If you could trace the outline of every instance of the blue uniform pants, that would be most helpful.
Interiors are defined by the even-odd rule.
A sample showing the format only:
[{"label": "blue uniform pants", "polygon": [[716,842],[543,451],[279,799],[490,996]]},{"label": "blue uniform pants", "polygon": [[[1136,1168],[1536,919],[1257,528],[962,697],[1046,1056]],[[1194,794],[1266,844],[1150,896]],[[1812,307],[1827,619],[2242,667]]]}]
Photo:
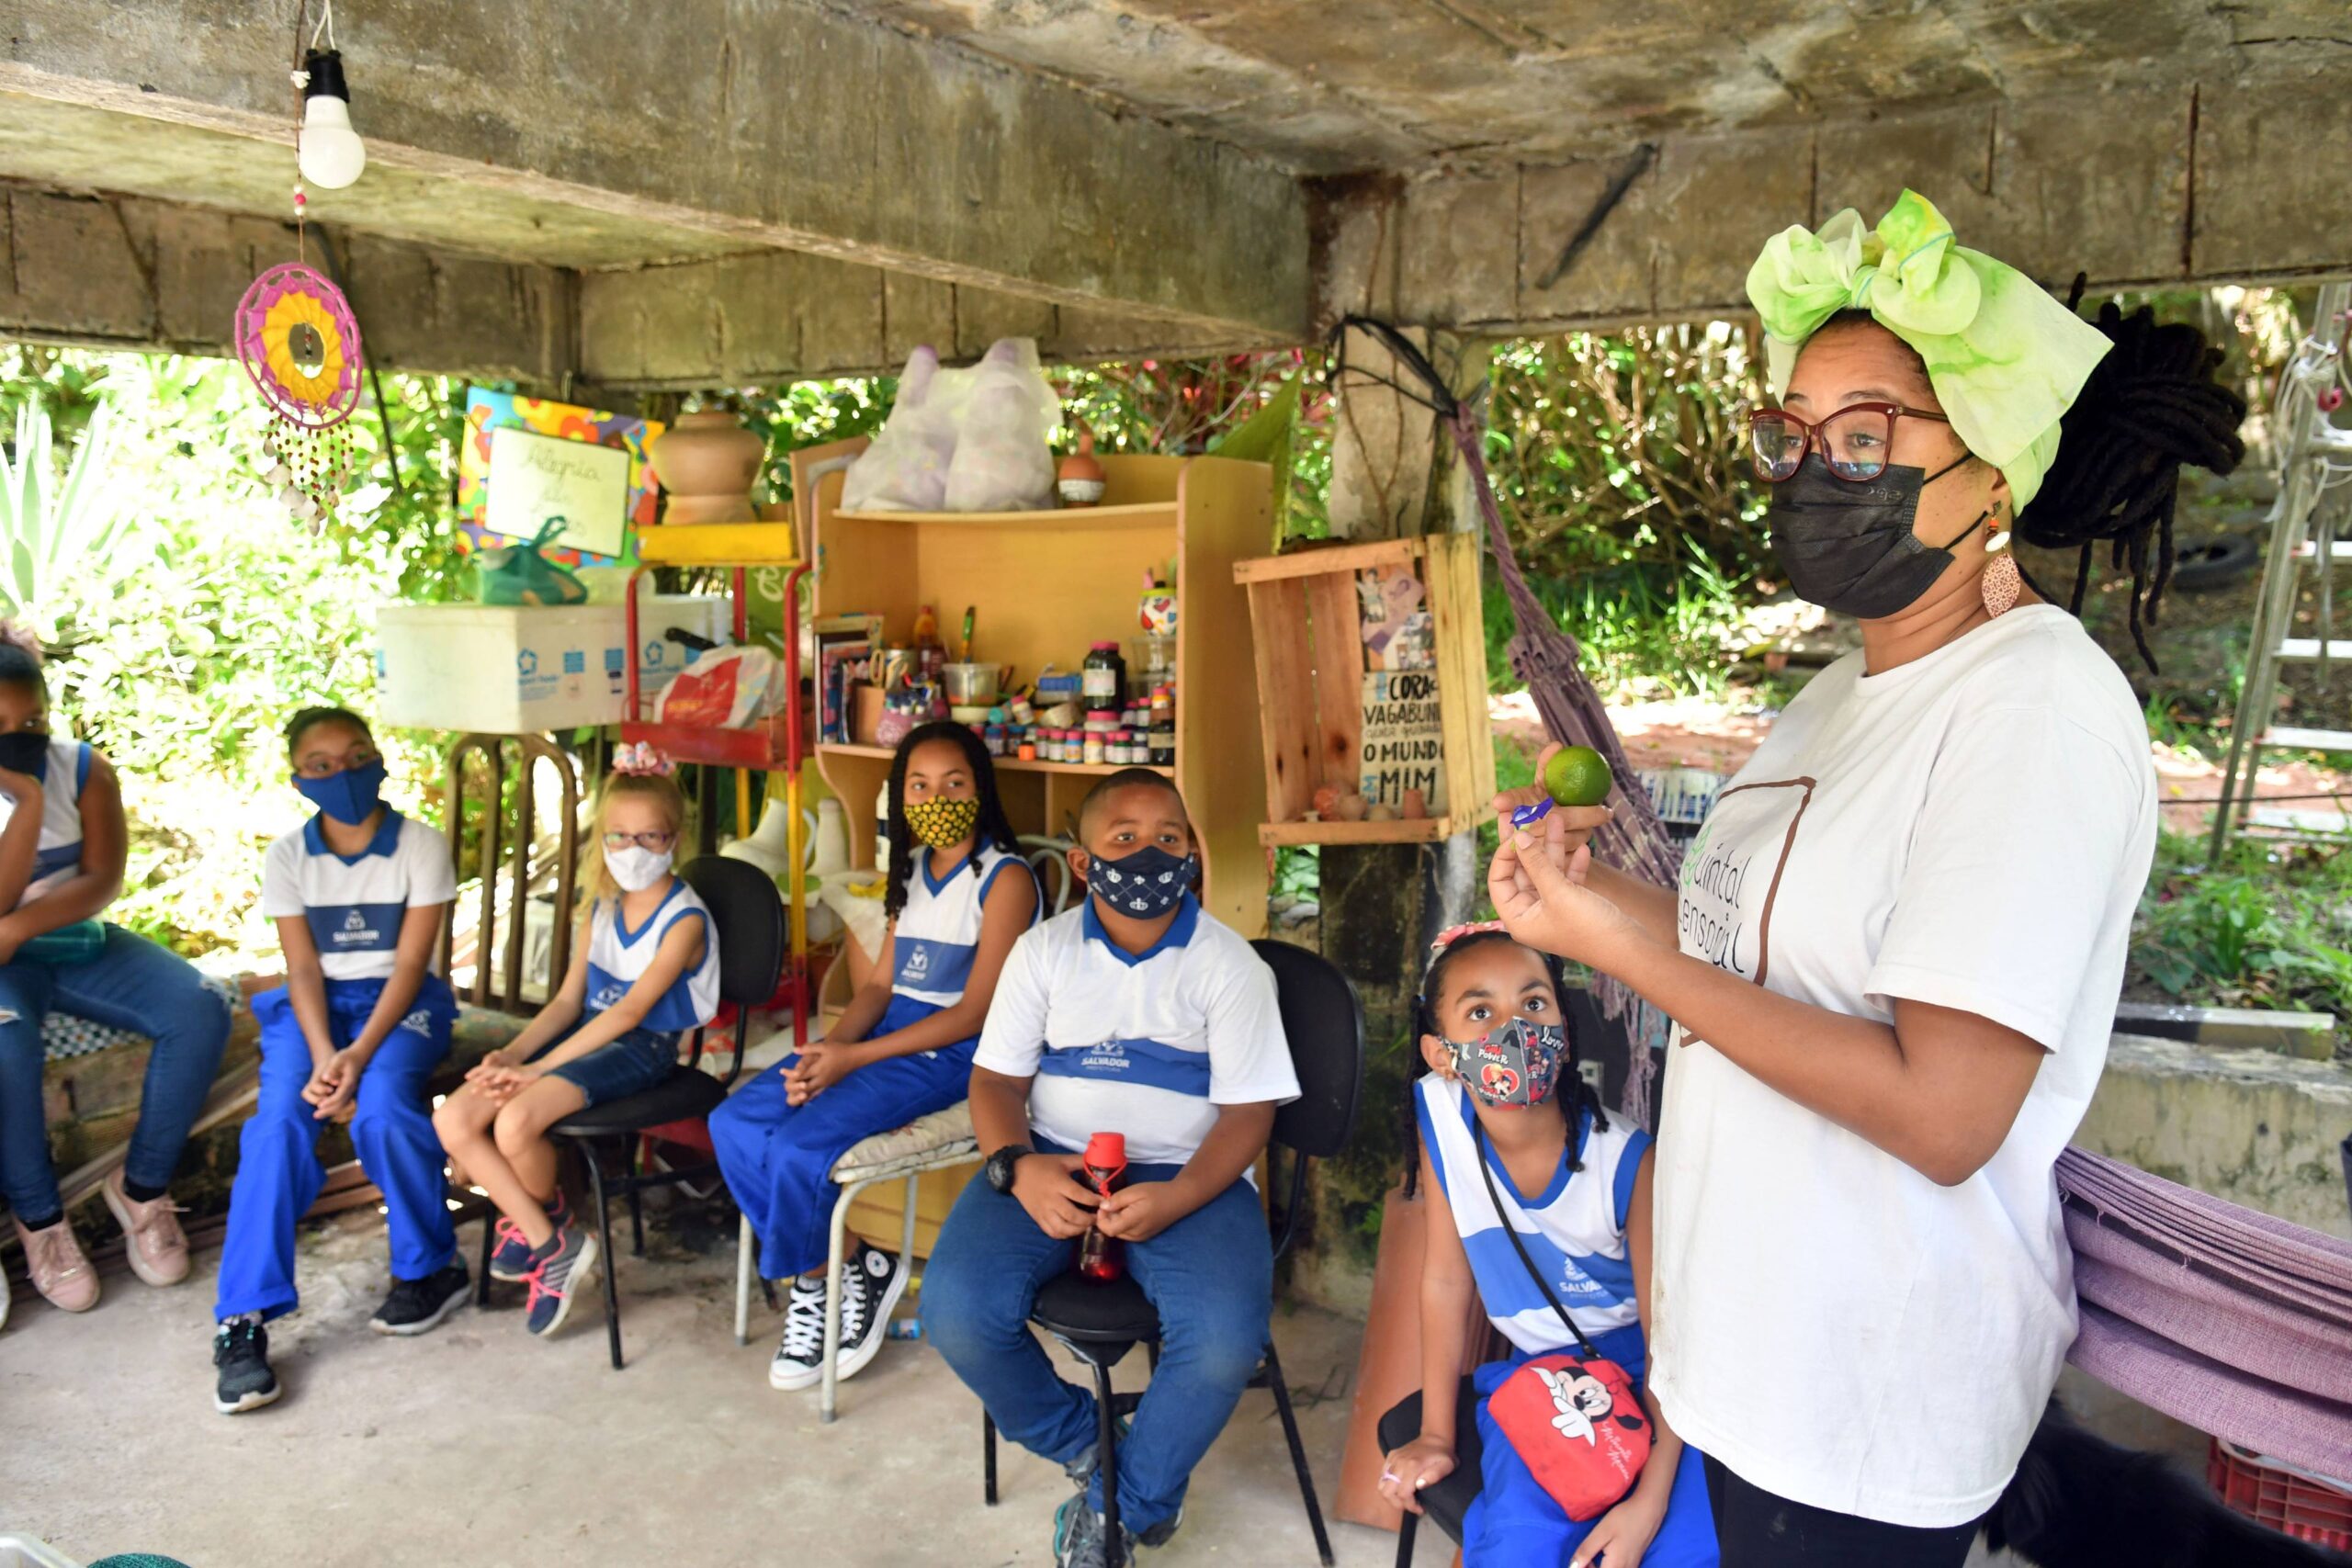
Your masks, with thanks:
[{"label": "blue uniform pants", "polygon": [[[1512,1449],[1488,1412],[1487,1398],[1530,1357],[1521,1352],[1507,1360],[1481,1365],[1473,1376],[1481,1397],[1476,1419],[1482,1446],[1482,1489],[1464,1517],[1464,1568],[1566,1568],[1573,1551],[1606,1514],[1583,1521],[1571,1521]],[[1675,1474],[1665,1519],[1643,1561],[1643,1568],[1715,1568],[1720,1557],[1706,1484],[1704,1455],[1686,1444]],[[1598,1348],[1639,1381],[1644,1369],[1639,1350],[1621,1346],[1636,1330],[1601,1337]]]},{"label": "blue uniform pants", "polygon": [[58,1217],[62,1207],[47,1140],[42,1089],[42,1022],[52,1007],[80,1018],[144,1035],[153,1041],[138,1116],[123,1169],[129,1183],[160,1189],[168,1186],[190,1130],[208,1097],[231,1029],[230,1009],[189,964],[156,944],[113,925],[107,925],[101,953],[83,964],[57,965],[20,956],[0,966],[0,1186],[18,1219],[34,1225]]},{"label": "blue uniform pants", "polygon": [[[1221,1194],[1148,1241],[1123,1246],[1126,1268],[1158,1312],[1163,1333],[1161,1354],[1117,1455],[1122,1526],[1139,1534],[1177,1514],[1192,1472],[1227,1423],[1266,1350],[1271,1313],[1272,1247],[1263,1209],[1252,1186],[1238,1179]],[[1059,1465],[1079,1460],[1097,1439],[1098,1420],[1092,1391],[1063,1380],[1026,1324],[1040,1284],[1072,1267],[1077,1243],[1046,1237],[1015,1198],[996,1192],[981,1175],[968,1184],[943,1228],[923,1280],[922,1316],[925,1337],[973,1392],[1007,1438]],[[1127,1182],[1168,1181],[1180,1172],[1178,1166],[1133,1166]],[[1090,1483],[1089,1502],[1099,1511],[1102,1504],[1099,1469]]]},{"label": "blue uniform pants", "polygon": [[[313,1073],[311,1054],[285,988],[254,998],[261,1055],[259,1103],[243,1130],[220,1272],[216,1319],[257,1311],[272,1318],[292,1310],[298,1299],[294,1277],[296,1224],[315,1200],[324,1176],[315,1147],[323,1126],[300,1093]],[[446,1156],[431,1122],[426,1083],[448,1052],[455,1004],[445,980],[427,975],[407,1017],[384,1038],[362,1074],[349,1132],[364,1169],[384,1194],[393,1276],[423,1280],[456,1259],[455,1236],[447,1203]],[[331,1038],[340,1049],[364,1026],[385,983],[380,979],[329,981],[325,985]]]},{"label": "blue uniform pants", "polygon": [[[783,1073],[797,1056],[746,1082],[707,1117],[708,1132],[726,1182],[757,1238],[762,1278],[779,1279],[822,1271],[829,1255],[831,1218],[839,1192],[829,1173],[840,1157],[857,1143],[963,1100],[968,1090],[976,1037],[923,1055],[898,1056],[865,1065],[797,1108],[788,1104]],[[910,998],[896,996],[872,1032],[876,1036],[895,1032],[937,1010]]]}]

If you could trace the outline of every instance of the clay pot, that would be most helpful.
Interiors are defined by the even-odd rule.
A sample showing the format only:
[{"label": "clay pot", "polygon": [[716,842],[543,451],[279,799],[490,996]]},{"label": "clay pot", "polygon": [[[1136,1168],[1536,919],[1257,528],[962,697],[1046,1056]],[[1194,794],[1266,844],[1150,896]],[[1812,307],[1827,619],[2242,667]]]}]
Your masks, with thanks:
[{"label": "clay pot", "polygon": [[1404,792],[1401,813],[1402,818],[1414,820],[1426,819],[1429,814],[1424,791],[1415,788],[1408,788]]},{"label": "clay pot", "polygon": [[764,447],[760,437],[744,427],[732,412],[714,410],[684,414],[651,444],[649,457],[657,478],[670,498],[665,516],[673,523],[708,523],[754,520],[755,513],[749,493],[758,476]]},{"label": "clay pot", "polygon": [[1101,503],[1107,479],[1102,467],[1093,455],[1094,438],[1091,431],[1080,431],[1079,451],[1060,460],[1057,476],[1057,490],[1064,506],[1089,507]]}]

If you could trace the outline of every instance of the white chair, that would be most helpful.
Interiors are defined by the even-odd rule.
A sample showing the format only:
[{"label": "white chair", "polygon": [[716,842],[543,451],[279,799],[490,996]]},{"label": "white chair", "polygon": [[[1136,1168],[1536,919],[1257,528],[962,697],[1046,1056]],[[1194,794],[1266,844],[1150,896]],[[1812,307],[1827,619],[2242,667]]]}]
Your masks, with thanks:
[{"label": "white chair", "polygon": [[[904,1221],[900,1257],[905,1267],[912,1269],[918,1180],[923,1173],[978,1162],[979,1156],[967,1103],[959,1102],[896,1129],[864,1139],[837,1160],[830,1174],[841,1190],[831,1219],[826,1282],[825,1327],[820,1393],[820,1422],[831,1423],[835,1416],[845,1222],[853,1202],[861,1190],[886,1181],[904,1179]],[[747,1219],[739,1224],[739,1266],[736,1296],[735,1337],[738,1346],[748,1344],[751,1292],[756,1274],[756,1243]]]},{"label": "white chair", "polygon": [[1074,846],[1071,839],[1026,834],[1018,836],[1022,855],[1037,880],[1041,898],[1046,902],[1039,919],[1048,919],[1064,911],[1081,890],[1067,859],[1067,851]]}]

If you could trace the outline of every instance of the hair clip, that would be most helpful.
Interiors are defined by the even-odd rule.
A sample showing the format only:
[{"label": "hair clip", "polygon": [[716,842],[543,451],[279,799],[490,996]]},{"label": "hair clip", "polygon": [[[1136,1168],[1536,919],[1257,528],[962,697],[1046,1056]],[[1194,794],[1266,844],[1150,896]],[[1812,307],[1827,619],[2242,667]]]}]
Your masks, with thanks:
[{"label": "hair clip", "polygon": [[616,774],[634,776],[668,776],[675,773],[675,763],[665,757],[649,742],[622,743],[615,750],[612,771]]},{"label": "hair clip", "polygon": [[1432,953],[1441,952],[1464,937],[1489,932],[1507,931],[1506,923],[1498,919],[1459,924],[1442,931],[1430,944]]}]

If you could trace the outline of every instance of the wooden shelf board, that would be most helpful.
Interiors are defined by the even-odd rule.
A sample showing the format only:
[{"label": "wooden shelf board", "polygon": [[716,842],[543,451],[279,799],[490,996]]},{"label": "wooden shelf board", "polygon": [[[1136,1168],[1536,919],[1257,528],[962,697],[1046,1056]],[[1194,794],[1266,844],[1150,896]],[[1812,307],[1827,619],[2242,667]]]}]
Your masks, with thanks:
[{"label": "wooden shelf board", "polygon": [[663,525],[639,530],[636,535],[639,560],[649,565],[797,566],[797,529],[786,522],[745,522],[729,524]]},{"label": "wooden shelf board", "polygon": [[1359,570],[1372,567],[1401,565],[1424,557],[1429,547],[1426,536],[1413,536],[1403,538],[1342,546],[1327,546],[1299,550],[1277,557],[1255,558],[1234,563],[1235,582],[1246,584]]},{"label": "wooden shelf board", "polygon": [[1173,525],[1178,502],[1171,500],[1163,502],[1005,512],[835,512],[832,515],[838,520],[952,525],[974,526],[1089,529]]},{"label": "wooden shelf board", "polygon": [[1260,824],[1258,830],[1260,843],[1267,847],[1315,844],[1348,844],[1434,842],[1476,827],[1474,818],[1448,816],[1381,821],[1309,821]]},{"label": "wooden shelf board", "polygon": [[[1142,764],[1095,764],[1023,760],[1014,757],[999,757],[992,760],[998,771],[1103,776]],[[816,749],[820,754],[864,758],[888,761],[895,755],[893,748],[840,743],[822,743]],[[1165,766],[1153,766],[1150,771],[1172,777],[1174,769]]]}]

